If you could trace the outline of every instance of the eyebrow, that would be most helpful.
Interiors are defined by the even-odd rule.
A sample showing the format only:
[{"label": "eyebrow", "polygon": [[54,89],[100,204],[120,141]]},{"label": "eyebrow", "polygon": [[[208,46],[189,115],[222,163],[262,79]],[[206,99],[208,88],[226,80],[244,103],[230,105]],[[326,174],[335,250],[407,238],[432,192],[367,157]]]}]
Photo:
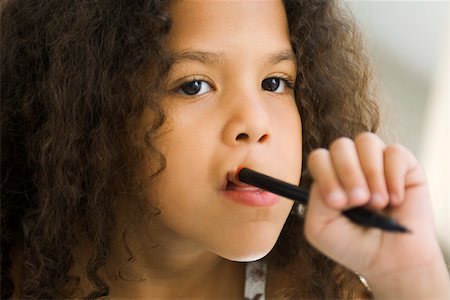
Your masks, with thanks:
[{"label": "eyebrow", "polygon": [[276,52],[272,54],[268,57],[268,63],[272,64],[276,64],[285,61],[292,62],[296,64],[296,57],[292,50],[281,50],[283,51]]},{"label": "eyebrow", "polygon": [[[181,50],[181,51],[170,52],[170,60],[172,64],[178,63],[186,60],[199,62],[205,64],[220,65],[225,57],[225,54],[205,51],[189,50]],[[296,57],[292,50],[289,49],[275,52],[269,55],[266,62],[270,64],[277,64],[285,61],[292,62],[296,64]]]},{"label": "eyebrow", "polygon": [[221,64],[222,60],[224,59],[225,55],[221,53],[207,52],[203,51],[185,50],[173,52],[170,53],[170,59],[171,63],[177,63],[186,60],[195,61],[199,62],[203,64],[212,64],[216,65]]}]

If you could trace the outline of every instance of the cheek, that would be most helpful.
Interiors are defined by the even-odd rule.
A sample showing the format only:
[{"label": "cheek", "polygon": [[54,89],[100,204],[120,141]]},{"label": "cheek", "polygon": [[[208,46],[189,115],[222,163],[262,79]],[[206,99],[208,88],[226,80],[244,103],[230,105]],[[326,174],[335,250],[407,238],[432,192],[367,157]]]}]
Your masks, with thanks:
[{"label": "cheek", "polygon": [[188,211],[197,209],[194,203],[185,200],[185,198],[195,197],[197,193],[207,191],[209,181],[207,170],[214,151],[208,143],[208,132],[205,130],[196,130],[197,127],[185,126],[172,126],[162,138],[163,142],[157,143],[157,147],[166,160],[166,164],[165,168],[152,184],[149,190],[149,200],[154,205],[161,209],[165,208],[169,211],[172,211],[172,207],[179,207],[176,210]]},{"label": "cheek", "polygon": [[291,121],[288,124],[292,125],[290,126],[285,130],[289,135],[290,136],[286,139],[290,142],[291,147],[290,145],[291,151],[295,152],[295,158],[293,163],[296,163],[296,166],[301,166],[302,156],[302,126],[300,116],[297,110],[291,117]]},{"label": "cheek", "polygon": [[[213,171],[223,168],[230,156],[229,149],[221,146],[218,134],[221,128],[217,118],[212,121],[210,115],[192,114],[182,114],[172,126],[167,126],[161,141],[156,143],[158,148],[167,160],[167,167],[148,190],[148,201],[160,209],[161,213],[154,219],[154,225],[148,233],[162,242],[169,240],[191,241],[223,257],[234,260],[252,260],[262,257],[270,251],[275,243],[292,206],[291,202],[283,200],[276,209],[268,211],[237,207],[223,199],[217,193],[218,181],[211,180]],[[288,181],[295,183],[299,182],[301,171],[301,123],[296,107],[287,106],[272,109],[270,126],[273,133],[272,142],[266,145],[258,159],[275,167],[275,174]],[[206,127],[198,124],[211,124]],[[192,120],[186,116],[195,116]]]},{"label": "cheek", "polygon": [[276,148],[280,157],[281,161],[277,160],[284,170],[286,176],[284,179],[289,181],[294,184],[298,184],[300,180],[302,161],[302,126],[299,113],[295,105],[285,108],[276,115],[277,119],[273,122],[274,126]]}]

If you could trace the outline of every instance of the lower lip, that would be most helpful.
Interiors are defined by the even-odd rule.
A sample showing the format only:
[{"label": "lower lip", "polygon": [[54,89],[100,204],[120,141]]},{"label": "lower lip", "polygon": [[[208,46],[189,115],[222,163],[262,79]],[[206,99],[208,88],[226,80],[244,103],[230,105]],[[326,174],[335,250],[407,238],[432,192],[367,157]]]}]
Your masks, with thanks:
[{"label": "lower lip", "polygon": [[259,190],[257,191],[248,191],[230,190],[222,191],[226,198],[231,200],[237,203],[253,207],[268,207],[273,206],[279,202],[279,198],[277,195],[264,191]]}]

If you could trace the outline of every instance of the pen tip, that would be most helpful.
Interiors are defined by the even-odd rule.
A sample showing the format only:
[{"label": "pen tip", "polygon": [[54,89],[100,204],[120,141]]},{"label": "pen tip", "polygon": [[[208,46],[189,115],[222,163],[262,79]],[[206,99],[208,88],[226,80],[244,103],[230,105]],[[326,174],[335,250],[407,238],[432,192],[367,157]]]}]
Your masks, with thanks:
[{"label": "pen tip", "polygon": [[395,230],[396,231],[402,233],[412,233],[412,231],[405,227],[401,225],[397,224],[396,223]]}]

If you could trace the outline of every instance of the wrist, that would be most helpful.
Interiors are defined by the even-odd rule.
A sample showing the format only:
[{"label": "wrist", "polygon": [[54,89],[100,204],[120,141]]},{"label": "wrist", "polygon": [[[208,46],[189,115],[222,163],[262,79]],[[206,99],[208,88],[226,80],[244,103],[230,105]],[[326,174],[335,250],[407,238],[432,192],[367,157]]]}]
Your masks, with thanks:
[{"label": "wrist", "polygon": [[413,269],[406,269],[391,274],[387,274],[373,278],[367,278],[368,283],[376,299],[450,299],[450,282],[449,273],[445,265],[442,260],[439,259],[431,264]]}]

